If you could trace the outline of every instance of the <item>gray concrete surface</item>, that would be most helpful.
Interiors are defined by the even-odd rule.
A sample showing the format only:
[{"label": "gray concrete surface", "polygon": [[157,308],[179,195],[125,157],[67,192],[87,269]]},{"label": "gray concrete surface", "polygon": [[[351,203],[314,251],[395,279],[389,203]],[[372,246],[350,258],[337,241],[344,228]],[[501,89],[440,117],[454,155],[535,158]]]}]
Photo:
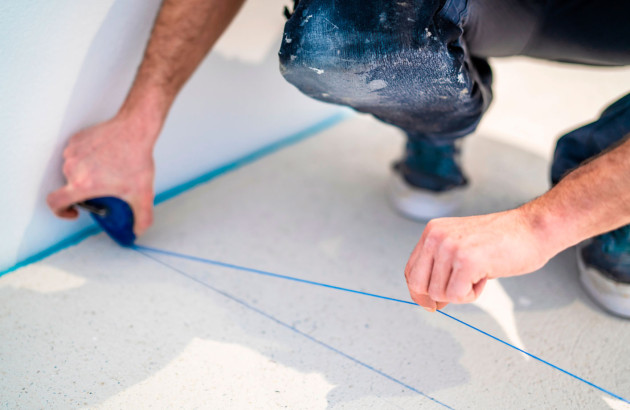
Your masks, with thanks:
[{"label": "gray concrete surface", "polygon": [[[0,279],[0,405],[9,408],[399,408],[441,408],[438,404],[187,278],[133,250],[119,248],[102,234]],[[402,139],[396,130],[364,117],[356,117],[319,135],[205,184],[158,207],[156,222],[141,244],[399,298],[408,298],[402,270],[425,225],[403,219],[391,210],[385,196],[388,166],[400,153]],[[246,302],[252,306],[454,408],[623,408],[620,403],[600,392],[438,314],[408,306],[161,256],[160,260]],[[446,311],[626,397],[630,394],[630,323],[606,315],[590,302],[578,284],[574,250],[567,250],[535,274],[492,282],[478,303],[462,306],[449,306]],[[465,165],[473,182],[473,191],[460,214],[475,214],[511,208],[546,191],[548,163],[537,155],[477,134],[465,146]]]}]

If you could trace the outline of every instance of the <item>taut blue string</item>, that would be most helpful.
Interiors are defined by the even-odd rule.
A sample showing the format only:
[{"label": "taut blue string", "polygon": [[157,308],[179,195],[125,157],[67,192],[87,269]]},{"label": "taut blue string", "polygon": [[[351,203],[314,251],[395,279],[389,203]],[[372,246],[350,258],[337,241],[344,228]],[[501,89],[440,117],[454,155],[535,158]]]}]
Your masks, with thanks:
[{"label": "taut blue string", "polygon": [[[141,251],[156,253],[174,257],[250,273],[298,282],[311,285],[377,298],[410,305],[417,306],[414,302],[409,301],[351,289],[279,274],[203,258],[192,256],[170,251],[138,245],[134,245],[134,249]],[[617,399],[625,403],[630,404],[629,400],[554,364],[522,349],[506,341],[449,314],[439,310],[437,312],[484,335],[489,337],[538,361]],[[271,319],[287,327],[297,330],[281,322],[274,318]],[[190,276],[185,274],[188,277],[200,283],[205,284]],[[343,353],[339,353],[355,361],[356,360]],[[386,377],[396,381],[388,375],[382,374]],[[366,367],[370,367],[358,361],[357,362]],[[258,312],[267,316],[264,312]],[[315,340],[313,340],[321,344],[323,343]],[[245,302],[238,302],[244,305]],[[228,296],[232,299],[237,300],[230,296]],[[310,338],[309,335],[303,335]],[[329,348],[334,349],[325,345]]]},{"label": "taut blue string", "polygon": [[244,301],[226,292],[198,279],[193,276],[158,259],[153,257],[145,252],[155,252],[158,250],[139,246],[135,246],[134,249],[148,258],[168,268],[193,281],[255,312],[292,331],[325,348],[348,359],[361,366],[387,379],[448,409],[454,410],[453,408],[442,402],[397,379],[342,351],[284,322],[264,311],[251,305]]}]

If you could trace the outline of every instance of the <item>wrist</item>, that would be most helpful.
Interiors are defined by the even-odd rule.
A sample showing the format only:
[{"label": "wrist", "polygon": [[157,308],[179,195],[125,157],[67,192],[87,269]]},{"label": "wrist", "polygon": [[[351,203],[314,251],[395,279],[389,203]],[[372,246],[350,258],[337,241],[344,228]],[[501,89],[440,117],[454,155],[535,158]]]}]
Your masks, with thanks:
[{"label": "wrist", "polygon": [[546,199],[544,195],[516,209],[520,216],[538,244],[541,252],[550,258],[585,239],[580,233],[576,224],[572,222],[570,215],[567,215],[557,209],[554,209],[546,203]]},{"label": "wrist", "polygon": [[173,99],[157,88],[134,86],[116,115],[117,120],[130,124],[134,129],[139,130],[138,137],[149,140],[148,142],[155,143],[164,124]]}]

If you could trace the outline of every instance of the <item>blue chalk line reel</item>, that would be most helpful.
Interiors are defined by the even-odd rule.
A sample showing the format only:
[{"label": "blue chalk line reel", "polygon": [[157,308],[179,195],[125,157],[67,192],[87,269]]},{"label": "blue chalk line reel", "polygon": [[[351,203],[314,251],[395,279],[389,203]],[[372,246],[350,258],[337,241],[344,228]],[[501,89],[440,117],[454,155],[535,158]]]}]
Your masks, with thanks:
[{"label": "blue chalk line reel", "polygon": [[127,202],[115,197],[102,197],[87,200],[77,204],[77,206],[90,212],[92,217],[112,239],[122,246],[126,247],[130,247],[134,244],[136,237],[133,231],[134,219],[133,211]]}]

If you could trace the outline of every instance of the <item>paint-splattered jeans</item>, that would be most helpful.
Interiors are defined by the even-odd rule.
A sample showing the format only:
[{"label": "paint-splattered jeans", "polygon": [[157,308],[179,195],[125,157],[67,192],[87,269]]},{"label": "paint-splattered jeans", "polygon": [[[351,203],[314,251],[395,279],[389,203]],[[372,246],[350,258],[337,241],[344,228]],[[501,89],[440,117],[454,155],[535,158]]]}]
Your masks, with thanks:
[{"label": "paint-splattered jeans", "polygon": [[[374,116],[405,131],[411,140],[447,145],[474,131],[491,100],[491,69],[484,58],[492,56],[525,55],[534,57],[585,64],[616,65],[630,64],[630,25],[626,21],[630,11],[630,1],[606,0],[587,2],[575,0],[330,0],[301,0],[286,25],[280,53],[280,65],[283,76],[307,95],[322,101],[345,105]],[[630,95],[608,111],[596,126],[569,134],[558,141],[552,175],[554,181],[573,168],[630,133]]]}]

